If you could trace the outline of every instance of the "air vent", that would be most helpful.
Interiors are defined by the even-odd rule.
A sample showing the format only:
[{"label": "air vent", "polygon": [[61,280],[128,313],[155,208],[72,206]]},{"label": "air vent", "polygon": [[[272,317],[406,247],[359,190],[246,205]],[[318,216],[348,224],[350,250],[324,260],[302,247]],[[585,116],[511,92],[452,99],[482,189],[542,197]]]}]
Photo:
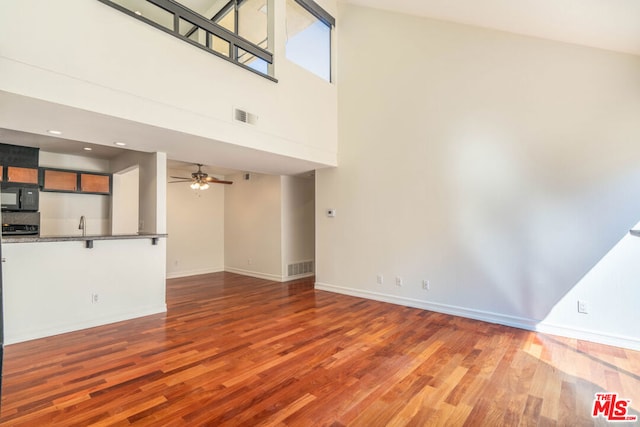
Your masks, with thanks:
[{"label": "air vent", "polygon": [[234,119],[237,121],[245,123],[252,125],[256,125],[258,120],[258,116],[256,115],[240,109],[235,108],[237,109],[234,109]]},{"label": "air vent", "polygon": [[294,263],[288,265],[288,269],[287,276],[290,277],[305,274],[313,273],[313,261],[304,261],[302,262]]}]

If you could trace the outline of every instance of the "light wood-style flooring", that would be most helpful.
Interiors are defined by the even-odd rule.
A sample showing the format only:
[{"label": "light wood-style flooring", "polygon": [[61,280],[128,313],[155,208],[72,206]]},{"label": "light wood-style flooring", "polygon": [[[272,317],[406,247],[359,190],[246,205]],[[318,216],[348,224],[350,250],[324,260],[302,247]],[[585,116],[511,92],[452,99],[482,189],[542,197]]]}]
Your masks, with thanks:
[{"label": "light wood-style flooring", "polygon": [[458,426],[554,426],[607,425],[603,418],[591,418],[595,392],[610,391],[632,401],[630,415],[640,413],[640,353],[576,340],[561,338],[420,310],[315,290],[311,279],[282,284],[223,272],[167,281],[167,313],[13,345],[6,346],[0,426],[28,426],[151,425],[162,426]]}]

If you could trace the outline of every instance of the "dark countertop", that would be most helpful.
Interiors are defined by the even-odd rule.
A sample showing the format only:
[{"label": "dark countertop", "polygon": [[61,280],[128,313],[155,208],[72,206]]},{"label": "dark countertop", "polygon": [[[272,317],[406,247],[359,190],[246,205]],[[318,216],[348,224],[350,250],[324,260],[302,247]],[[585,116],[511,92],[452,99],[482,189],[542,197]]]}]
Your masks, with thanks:
[{"label": "dark countertop", "polygon": [[630,230],[630,234],[636,236],[640,237],[640,230]]},{"label": "dark countertop", "polygon": [[2,243],[23,243],[46,242],[84,241],[105,240],[117,240],[140,239],[154,239],[167,237],[167,234],[141,233],[135,234],[98,235],[92,235],[80,236],[81,235],[68,236],[2,236]]}]

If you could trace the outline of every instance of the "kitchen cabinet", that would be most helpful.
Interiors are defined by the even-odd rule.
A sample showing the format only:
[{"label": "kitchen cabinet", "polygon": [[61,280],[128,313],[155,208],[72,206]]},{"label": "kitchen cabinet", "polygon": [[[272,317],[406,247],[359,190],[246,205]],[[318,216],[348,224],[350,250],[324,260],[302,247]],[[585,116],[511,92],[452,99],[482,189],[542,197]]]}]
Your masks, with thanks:
[{"label": "kitchen cabinet", "polygon": [[80,173],[80,189],[82,192],[99,193],[103,193],[110,194],[110,175],[101,175],[85,173]]},{"label": "kitchen cabinet", "polygon": [[111,174],[49,168],[40,168],[40,179],[41,191],[48,192],[61,192],[110,195],[111,193]]},{"label": "kitchen cabinet", "polygon": [[38,168],[26,168],[22,167],[8,166],[7,169],[7,182],[17,183],[38,184]]},{"label": "kitchen cabinet", "polygon": [[39,164],[39,148],[26,147],[7,144],[0,144],[0,158],[4,167],[13,166],[25,168],[32,168],[37,169]]},{"label": "kitchen cabinet", "polygon": [[77,173],[50,169],[44,169],[43,174],[43,191],[68,191],[73,192],[77,191]]}]

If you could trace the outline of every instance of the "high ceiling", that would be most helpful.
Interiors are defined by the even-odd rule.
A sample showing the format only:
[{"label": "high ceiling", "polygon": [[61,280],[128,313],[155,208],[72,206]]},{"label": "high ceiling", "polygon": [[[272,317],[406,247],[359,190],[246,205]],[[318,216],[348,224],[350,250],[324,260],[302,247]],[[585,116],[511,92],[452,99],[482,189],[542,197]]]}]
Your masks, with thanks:
[{"label": "high ceiling", "polygon": [[[170,159],[187,162],[172,166],[190,168],[190,164],[197,162],[224,167],[219,173],[241,170],[281,174],[295,174],[314,169],[317,165],[309,162],[243,148],[139,124],[26,98],[0,91],[0,141],[41,147],[46,150],[110,158],[120,151],[113,146],[113,141],[121,140],[127,135],[137,135],[137,140],[146,142],[132,148],[144,151],[162,150],[167,152]],[[499,30],[615,51],[640,55],[640,0],[338,0],[358,5]],[[76,134],[53,138],[46,135],[46,130],[72,122]],[[189,0],[194,8],[210,6],[222,0]],[[94,148],[91,152],[83,151],[85,147]],[[19,129],[26,132],[16,132],[9,129]]]},{"label": "high ceiling", "polygon": [[640,55],[640,0],[634,0],[343,0],[349,3],[370,7],[499,30],[581,45]]}]

